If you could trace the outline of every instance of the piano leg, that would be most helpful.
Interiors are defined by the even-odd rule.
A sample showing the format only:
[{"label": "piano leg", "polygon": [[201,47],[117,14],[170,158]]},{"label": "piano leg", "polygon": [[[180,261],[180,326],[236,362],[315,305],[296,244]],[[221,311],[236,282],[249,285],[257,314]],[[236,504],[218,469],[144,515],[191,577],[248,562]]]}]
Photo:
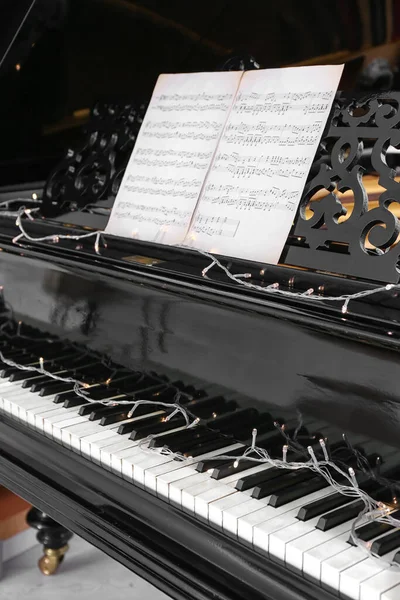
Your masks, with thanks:
[{"label": "piano leg", "polygon": [[32,527],[38,530],[37,539],[43,546],[44,555],[39,559],[38,563],[40,571],[45,575],[51,575],[55,573],[58,567],[63,560],[64,556],[68,549],[68,542],[71,538],[73,534],[52,519],[44,513],[33,507],[28,513],[27,518],[27,523]]}]

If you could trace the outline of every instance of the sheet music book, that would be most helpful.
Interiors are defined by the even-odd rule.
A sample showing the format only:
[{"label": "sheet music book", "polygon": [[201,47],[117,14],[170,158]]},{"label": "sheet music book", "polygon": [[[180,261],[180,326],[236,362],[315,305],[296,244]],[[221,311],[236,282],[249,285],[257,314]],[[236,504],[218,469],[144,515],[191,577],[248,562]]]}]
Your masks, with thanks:
[{"label": "sheet music book", "polygon": [[158,80],[111,213],[106,232],[113,235],[173,245],[184,245],[218,254],[277,264],[291,227],[315,153],[327,120],[344,65],[335,65],[249,71],[161,75]]}]

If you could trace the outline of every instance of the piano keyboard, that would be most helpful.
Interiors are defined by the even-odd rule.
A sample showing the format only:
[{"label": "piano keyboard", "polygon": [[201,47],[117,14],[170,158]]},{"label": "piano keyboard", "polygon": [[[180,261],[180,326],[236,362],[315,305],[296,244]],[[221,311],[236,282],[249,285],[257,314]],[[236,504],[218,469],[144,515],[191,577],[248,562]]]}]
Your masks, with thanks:
[{"label": "piano keyboard", "polygon": [[[220,396],[212,397],[176,381],[171,383],[156,375],[132,372],[115,365],[103,365],[96,356],[84,355],[76,348],[56,341],[52,343],[5,340],[0,348],[5,357],[23,365],[38,365],[40,355],[45,358],[45,369],[64,377],[74,377],[89,384],[87,390],[97,403],[91,403],[74,393],[73,384],[55,380],[43,375],[0,364],[0,410],[90,461],[157,496],[272,559],[284,563],[288,569],[302,573],[305,578],[345,598],[364,600],[398,600],[400,596],[400,568],[385,568],[384,562],[369,557],[349,541],[351,526],[362,508],[361,502],[337,493],[320,477],[306,470],[289,471],[245,460],[236,465],[235,459],[217,458],[224,455],[239,456],[249,442],[249,434],[254,426],[258,429],[257,445],[266,448],[272,456],[281,457],[284,440],[274,422],[285,423],[285,431],[291,435],[297,427],[296,420],[237,406],[237,402]],[[360,528],[358,533],[384,561],[400,562],[400,531],[386,524],[374,523]],[[162,407],[142,404],[130,419],[128,405],[106,406],[99,401],[144,399],[172,403],[178,388],[184,393],[180,401],[192,412],[204,420],[196,429],[187,430],[181,414],[165,421],[168,412]],[[297,438],[305,446],[318,443],[321,436],[329,438],[332,449],[349,466],[356,468],[353,455],[346,448],[339,433],[327,425],[310,418],[305,420]],[[373,465],[378,453],[383,458],[382,475],[396,480],[400,474],[397,452],[360,436],[351,436],[351,441]],[[387,502],[392,500],[391,491],[357,471],[358,483],[374,498]],[[156,448],[164,446],[185,456],[185,462],[150,450],[143,442],[149,435],[154,436],[149,445]],[[302,460],[289,451],[288,459]]]}]

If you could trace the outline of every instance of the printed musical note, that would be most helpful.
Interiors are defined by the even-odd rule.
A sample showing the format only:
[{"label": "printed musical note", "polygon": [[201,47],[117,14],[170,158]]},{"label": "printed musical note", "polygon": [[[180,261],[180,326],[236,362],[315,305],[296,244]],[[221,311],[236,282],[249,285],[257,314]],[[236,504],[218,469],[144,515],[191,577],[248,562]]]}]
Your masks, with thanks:
[{"label": "printed musical note", "polygon": [[[216,152],[211,169],[203,189],[191,227],[186,238],[187,242],[200,249],[207,251],[217,248],[218,253],[261,261],[277,262],[295,215],[298,205],[334,96],[342,67],[306,67],[298,69],[274,69],[267,71],[251,71],[244,74]],[[229,228],[219,233],[218,226],[223,218],[233,225]],[[234,234],[234,224],[238,224]]]},{"label": "printed musical note", "polygon": [[160,76],[140,130],[135,146],[112,211],[106,230],[114,234],[131,237],[134,230],[135,238],[174,244],[182,243],[190,223],[201,190],[240,80],[241,73],[206,73],[166,75]]}]

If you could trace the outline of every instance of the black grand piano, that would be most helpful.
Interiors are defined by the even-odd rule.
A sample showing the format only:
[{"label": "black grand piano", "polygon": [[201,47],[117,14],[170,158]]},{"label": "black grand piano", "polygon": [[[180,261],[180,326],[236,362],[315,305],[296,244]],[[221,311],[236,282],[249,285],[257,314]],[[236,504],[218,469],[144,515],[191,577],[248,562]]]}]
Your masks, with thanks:
[{"label": "black grand piano", "polygon": [[[278,459],[287,444],[290,458],[299,461],[309,447],[326,438],[332,460],[354,470],[360,487],[395,511],[400,476],[399,441],[399,252],[397,156],[400,94],[396,90],[398,45],[395,2],[317,2],[243,3],[225,0],[200,3],[108,0],[35,1],[4,4],[10,41],[2,48],[1,76],[0,233],[0,482],[35,505],[28,518],[45,550],[39,565],[44,573],[54,573],[65,555],[72,533],[78,534],[174,598],[233,600],[327,600],[337,598],[392,600],[400,598],[400,534],[391,524],[371,523],[356,531],[378,558],[370,558],[352,543],[349,530],[362,507],[360,502],[331,490],[325,479],[307,470],[295,472],[236,459],[251,442],[253,428],[258,430],[258,445]],[[256,285],[298,293],[292,296],[241,287],[216,268],[201,276],[210,261],[192,251],[109,237],[95,249],[94,238],[62,238],[103,230],[157,75],[161,72],[251,68],[346,61],[346,72],[307,184],[301,205],[278,266],[221,259],[232,273],[248,272]],[[177,400],[201,422],[196,429],[187,430],[181,414],[143,403],[131,417],[128,412],[137,398],[167,403]],[[383,287],[380,293],[354,299],[343,309],[343,302],[325,299]],[[163,448],[185,456],[186,462],[145,448],[141,442],[151,436],[152,449]],[[22,206],[35,209],[33,220],[23,216],[23,237],[15,221]],[[85,382],[91,401],[79,395],[68,377]],[[129,404],[103,405],[124,398]]]}]

